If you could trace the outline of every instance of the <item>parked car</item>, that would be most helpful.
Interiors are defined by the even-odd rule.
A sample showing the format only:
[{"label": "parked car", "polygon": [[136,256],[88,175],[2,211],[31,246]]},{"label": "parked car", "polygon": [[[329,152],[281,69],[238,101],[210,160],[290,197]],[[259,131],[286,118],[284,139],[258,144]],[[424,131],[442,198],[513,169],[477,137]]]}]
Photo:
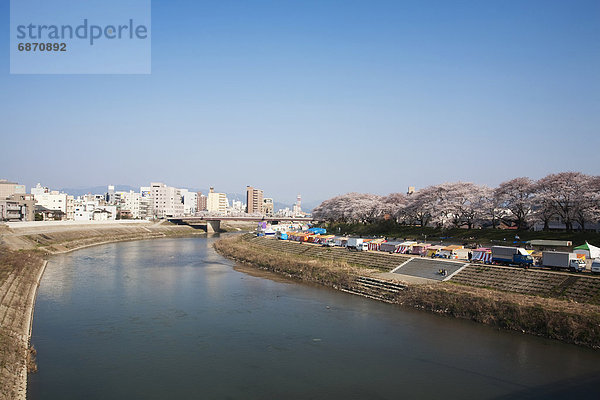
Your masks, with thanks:
[{"label": "parked car", "polygon": [[591,272],[594,274],[600,274],[600,259],[596,259],[592,262],[591,267]]}]

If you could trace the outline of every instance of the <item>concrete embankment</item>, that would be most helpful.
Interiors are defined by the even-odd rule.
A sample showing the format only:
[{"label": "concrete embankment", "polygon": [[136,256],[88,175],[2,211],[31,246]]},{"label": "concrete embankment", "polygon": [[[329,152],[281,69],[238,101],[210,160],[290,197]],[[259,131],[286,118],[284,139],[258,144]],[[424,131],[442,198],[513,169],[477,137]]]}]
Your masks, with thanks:
[{"label": "concrete embankment", "polygon": [[[395,274],[382,274],[381,271],[390,268],[381,264],[389,255],[372,253],[367,257],[347,256],[352,258],[350,262],[336,259],[335,253],[309,245],[292,244],[284,251],[271,239],[251,239],[249,235],[219,240],[215,245],[216,250],[225,256],[258,268],[269,270],[303,281],[316,283],[378,300],[416,308],[452,317],[467,319],[496,327],[550,338],[594,348],[600,348],[600,306],[555,298],[529,295],[453,283],[451,281],[421,284],[414,284],[386,278]],[[376,265],[369,265],[368,258],[380,260]],[[507,275],[498,275],[499,284]],[[377,256],[387,256],[381,260]]]},{"label": "concrete embankment", "polygon": [[3,247],[0,251],[0,314],[0,399],[25,399],[29,350],[34,303],[38,288],[46,263],[38,252],[30,251],[10,251]]},{"label": "concrete embankment", "polygon": [[30,347],[30,341],[37,290],[47,262],[46,255],[67,252],[99,244],[124,241],[174,237],[187,237],[206,234],[202,231],[188,226],[179,226],[166,223],[137,223],[111,223],[79,224],[69,223],[31,224],[0,225],[0,399],[26,399],[27,375],[28,369],[32,364]]}]

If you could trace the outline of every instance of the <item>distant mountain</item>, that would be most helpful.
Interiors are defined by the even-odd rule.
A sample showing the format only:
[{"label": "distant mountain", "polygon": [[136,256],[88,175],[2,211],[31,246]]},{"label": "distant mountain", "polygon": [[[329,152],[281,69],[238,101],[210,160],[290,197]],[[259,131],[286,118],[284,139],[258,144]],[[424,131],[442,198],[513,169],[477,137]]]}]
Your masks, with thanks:
[{"label": "distant mountain", "polygon": [[292,207],[292,205],[280,202],[274,201],[273,206],[274,204],[274,210],[277,211],[281,209],[289,208],[290,210]]},{"label": "distant mountain", "polygon": [[316,201],[303,201],[301,205],[303,211],[306,212],[312,212],[312,210],[322,203],[322,200],[318,200]]},{"label": "distant mountain", "polygon": [[[75,196],[82,196],[88,194],[104,194],[108,192],[108,185],[103,186],[99,186],[78,188],[63,188],[59,189],[59,191]],[[124,191],[128,192],[132,190],[139,193],[140,187],[135,187],[128,185],[115,185],[115,191]]]}]

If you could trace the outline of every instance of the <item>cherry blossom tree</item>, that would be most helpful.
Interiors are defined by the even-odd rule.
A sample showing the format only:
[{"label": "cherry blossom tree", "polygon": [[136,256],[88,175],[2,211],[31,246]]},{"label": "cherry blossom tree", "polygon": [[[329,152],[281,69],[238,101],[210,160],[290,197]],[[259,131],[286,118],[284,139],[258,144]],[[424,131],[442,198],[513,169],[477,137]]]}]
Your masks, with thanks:
[{"label": "cherry blossom tree", "polygon": [[539,180],[536,184],[536,195],[533,201],[533,218],[543,223],[544,224],[543,229],[545,231],[550,229],[549,224],[552,218],[557,215],[553,204],[549,197],[544,194],[540,189],[540,185]]},{"label": "cherry blossom tree", "polygon": [[487,188],[470,182],[466,183],[459,182],[457,186],[453,200],[455,212],[459,217],[460,225],[466,224],[468,229],[472,229],[476,221],[482,220],[485,215],[484,205],[486,200],[487,192]]},{"label": "cherry blossom tree", "polygon": [[412,194],[406,207],[405,208],[405,213],[410,221],[423,227],[428,225],[437,215],[436,203],[437,197],[437,190],[434,186],[430,186]]},{"label": "cherry blossom tree", "polygon": [[524,177],[520,177],[501,183],[495,190],[495,195],[499,201],[500,206],[509,211],[512,218],[519,229],[523,229],[527,228],[527,224],[532,215],[533,199],[536,189],[534,183],[530,178]]},{"label": "cherry blossom tree", "polygon": [[330,221],[349,222],[374,222],[383,215],[383,210],[381,202],[381,196],[369,194],[353,193],[347,193],[325,201],[313,210],[313,215],[318,219]]},{"label": "cherry blossom tree", "polygon": [[564,172],[556,174],[551,174],[539,180],[537,184],[537,191],[539,196],[553,208],[556,214],[561,217],[568,232],[573,230],[573,223],[578,221],[582,229],[585,229],[585,222],[590,218],[594,208],[594,197],[593,188],[594,178],[579,172]]},{"label": "cherry blossom tree", "polygon": [[347,193],[325,201],[313,210],[313,215],[318,219],[329,221],[372,223],[382,219],[387,214],[393,216],[395,221],[423,226],[434,225],[441,227],[453,226],[458,227],[465,226],[470,229],[479,224],[485,225],[489,223],[495,229],[503,219],[512,221],[521,229],[528,228],[528,222],[534,219],[544,223],[544,229],[548,229],[550,220],[557,215],[562,218],[568,230],[572,230],[574,221],[584,230],[587,223],[600,219],[600,177],[587,175],[576,172],[565,172],[558,174],[552,174],[536,182],[526,177],[516,178],[501,184],[495,189],[468,182],[455,182],[429,186],[410,195],[399,193],[392,193],[386,196],[357,193]]},{"label": "cherry blossom tree", "polygon": [[481,221],[491,223],[493,229],[497,228],[502,218],[506,216],[506,210],[501,206],[501,202],[499,198],[495,193],[494,189],[484,186],[481,189],[481,194],[482,196],[480,205],[482,214],[481,215]]},{"label": "cherry blossom tree", "polygon": [[398,222],[405,220],[405,208],[409,201],[408,196],[402,193],[392,193],[382,198],[381,199],[382,214],[388,214],[394,218]]}]

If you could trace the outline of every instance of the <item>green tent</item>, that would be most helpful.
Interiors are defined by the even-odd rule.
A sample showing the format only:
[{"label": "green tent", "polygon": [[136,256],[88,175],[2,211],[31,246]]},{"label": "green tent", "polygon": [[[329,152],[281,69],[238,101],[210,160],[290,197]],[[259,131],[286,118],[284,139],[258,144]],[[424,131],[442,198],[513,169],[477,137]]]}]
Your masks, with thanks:
[{"label": "green tent", "polygon": [[574,252],[577,253],[586,255],[586,258],[590,258],[594,259],[596,258],[600,258],[600,248],[589,244],[587,241],[584,245],[581,245],[574,248]]}]

